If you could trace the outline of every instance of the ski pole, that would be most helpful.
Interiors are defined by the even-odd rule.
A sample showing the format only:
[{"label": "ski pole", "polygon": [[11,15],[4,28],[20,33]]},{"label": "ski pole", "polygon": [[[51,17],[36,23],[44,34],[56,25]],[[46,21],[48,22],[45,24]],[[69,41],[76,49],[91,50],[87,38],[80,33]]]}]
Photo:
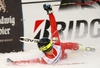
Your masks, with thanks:
[{"label": "ski pole", "polygon": [[91,2],[85,3],[65,3],[59,4],[51,5],[52,7],[56,6],[67,5],[87,5],[92,4],[100,0],[96,0]]}]

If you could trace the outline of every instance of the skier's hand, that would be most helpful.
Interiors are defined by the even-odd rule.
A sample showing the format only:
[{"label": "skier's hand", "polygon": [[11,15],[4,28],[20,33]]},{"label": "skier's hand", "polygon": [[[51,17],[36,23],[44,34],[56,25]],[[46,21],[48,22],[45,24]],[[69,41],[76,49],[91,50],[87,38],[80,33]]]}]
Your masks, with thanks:
[{"label": "skier's hand", "polygon": [[9,63],[13,63],[13,61],[9,58],[7,58],[7,62]]},{"label": "skier's hand", "polygon": [[43,6],[44,10],[46,10],[48,14],[50,14],[52,10],[52,8],[50,4],[44,4]]},{"label": "skier's hand", "polygon": [[48,11],[52,10],[52,8],[50,4],[44,4],[43,6],[44,10]]}]

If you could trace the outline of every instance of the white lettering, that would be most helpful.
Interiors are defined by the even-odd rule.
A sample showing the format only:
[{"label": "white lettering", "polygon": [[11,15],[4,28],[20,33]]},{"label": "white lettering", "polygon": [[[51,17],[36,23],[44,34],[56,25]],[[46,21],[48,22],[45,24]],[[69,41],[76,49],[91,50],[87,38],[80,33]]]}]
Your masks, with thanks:
[{"label": "white lettering", "polygon": [[11,28],[10,30],[10,28],[6,28],[2,27],[1,29],[0,27],[0,35],[9,35],[10,33]]},{"label": "white lettering", "polygon": [[1,16],[0,23],[1,24],[11,24],[13,27],[15,24],[15,17],[9,16],[11,17],[5,18],[3,17],[5,16]]}]

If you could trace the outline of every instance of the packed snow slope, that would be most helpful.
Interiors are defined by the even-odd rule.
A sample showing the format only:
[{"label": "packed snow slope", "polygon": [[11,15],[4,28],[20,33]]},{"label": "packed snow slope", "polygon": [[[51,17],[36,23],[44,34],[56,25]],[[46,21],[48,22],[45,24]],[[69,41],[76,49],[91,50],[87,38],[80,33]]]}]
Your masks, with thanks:
[{"label": "packed snow slope", "polygon": [[[28,49],[23,52],[18,52],[4,53],[0,53],[0,68],[53,68],[51,67],[56,68],[62,68],[60,67],[65,68],[99,68],[100,66],[100,52],[98,48],[99,48],[99,45],[95,52],[89,52],[82,50],[75,51],[71,50],[66,50],[66,52],[68,55],[67,59],[62,60],[60,61],[56,64],[49,65],[36,63],[30,64],[23,64],[15,65],[8,63],[7,63],[6,59],[9,58],[15,61],[21,60],[25,60],[34,59],[41,56],[42,52],[40,51],[39,50],[36,45],[35,43],[27,43],[27,45],[31,46],[31,48]],[[32,47],[33,46],[33,49]]]}]

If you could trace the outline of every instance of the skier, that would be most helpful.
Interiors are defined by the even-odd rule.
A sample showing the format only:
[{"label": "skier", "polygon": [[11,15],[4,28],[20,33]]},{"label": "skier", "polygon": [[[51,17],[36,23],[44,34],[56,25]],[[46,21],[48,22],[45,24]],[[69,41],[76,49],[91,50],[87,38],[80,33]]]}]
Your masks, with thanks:
[{"label": "skier", "polygon": [[78,43],[74,43],[70,42],[64,43],[60,42],[59,34],[58,34],[56,21],[54,16],[53,13],[51,5],[44,4],[43,6],[44,10],[46,10],[49,17],[50,21],[51,28],[52,40],[51,40],[47,38],[43,38],[38,41],[37,44],[39,48],[43,53],[43,54],[40,58],[29,60],[14,61],[12,61],[12,60],[8,58],[7,60],[8,62],[12,62],[14,64],[29,63],[35,63],[50,64],[54,64],[58,62],[58,61],[63,59],[66,58],[67,58],[67,53],[65,53],[66,48],[67,49],[74,50],[78,50],[79,48],[79,44]]}]

